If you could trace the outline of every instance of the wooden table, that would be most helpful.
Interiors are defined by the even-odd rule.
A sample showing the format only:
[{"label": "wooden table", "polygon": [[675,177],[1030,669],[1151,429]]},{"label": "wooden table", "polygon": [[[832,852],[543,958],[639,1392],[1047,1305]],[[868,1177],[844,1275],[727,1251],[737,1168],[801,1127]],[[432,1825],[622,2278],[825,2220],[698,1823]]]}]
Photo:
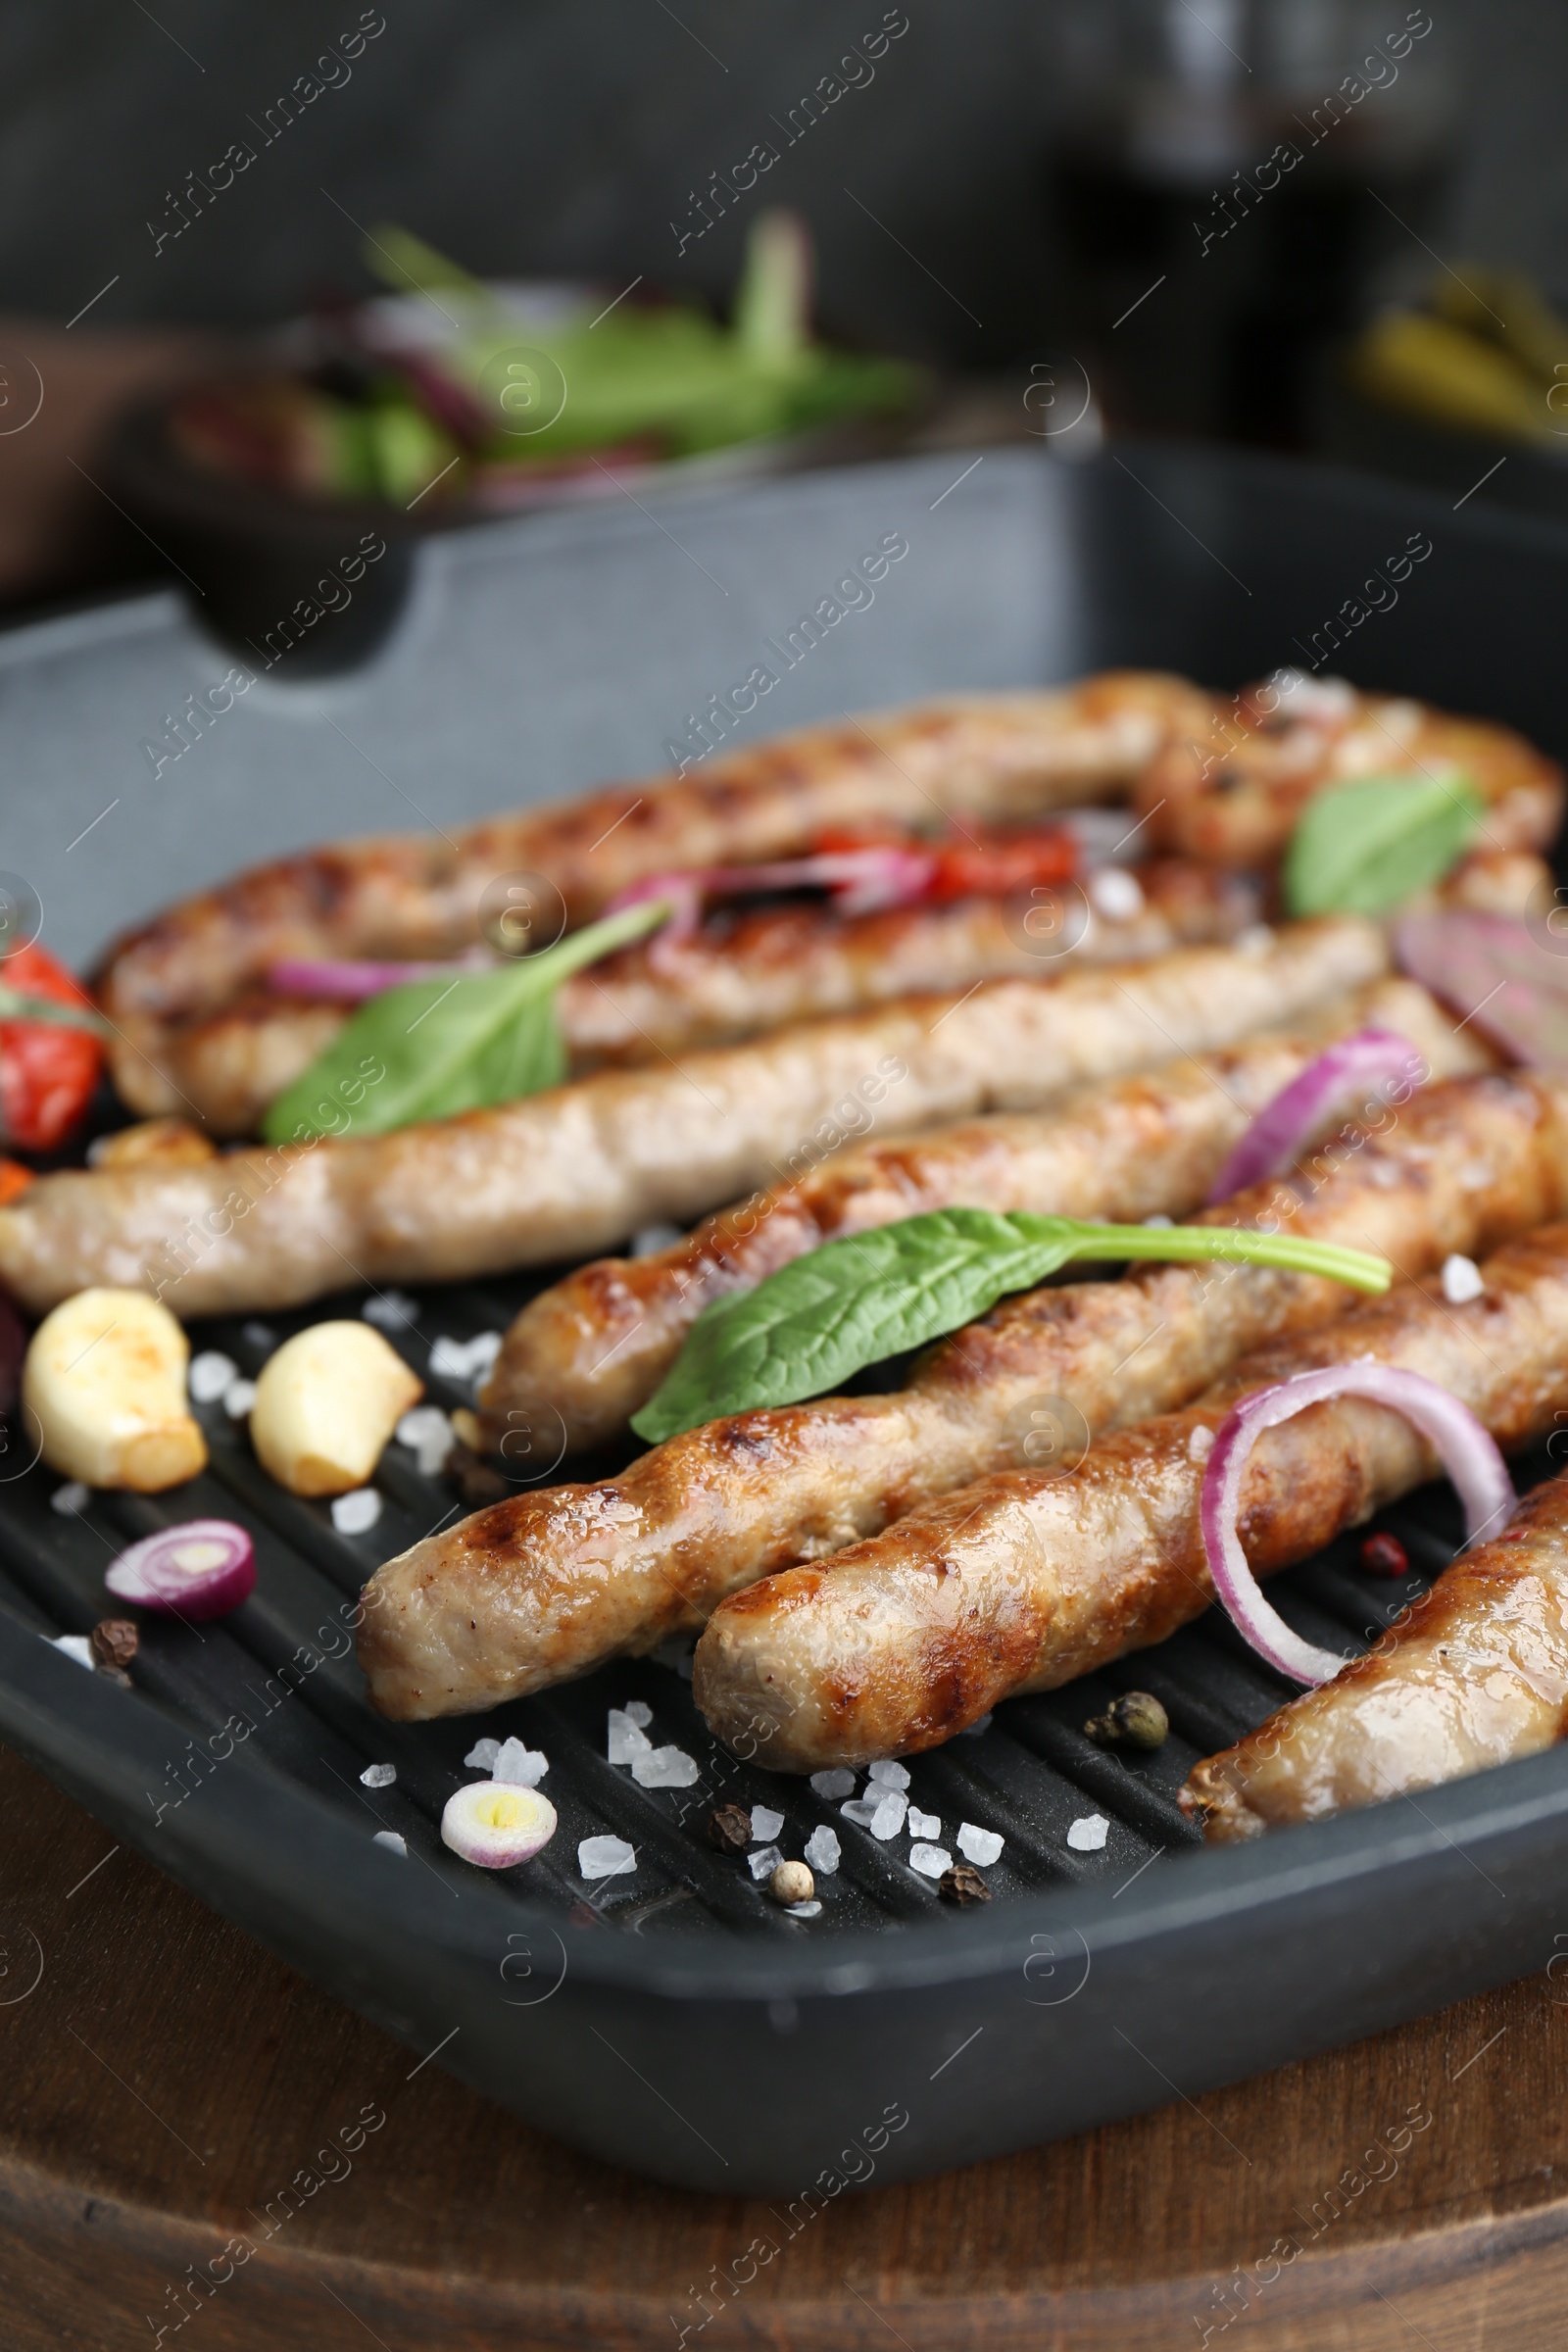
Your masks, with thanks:
[{"label": "wooden table", "polygon": [[[411,2054],[270,1957],[126,1850],[12,1754],[0,1749],[0,2338],[3,2352],[151,2345],[160,2324],[184,2352],[273,2352],[281,2342],[331,2352],[575,2347],[672,2352],[712,2266],[729,2267],[766,2224],[766,2208],[663,2190],[560,2148]],[[829,2208],[688,2344],[922,2352],[1218,2346],[1298,2352],[1531,2352],[1568,2342],[1568,1962],[1556,1984],[1542,1976],[1357,2047],[1076,2139]],[[300,2169],[317,2184],[308,2199],[281,2195]],[[351,2157],[338,2148],[379,2116]]]}]

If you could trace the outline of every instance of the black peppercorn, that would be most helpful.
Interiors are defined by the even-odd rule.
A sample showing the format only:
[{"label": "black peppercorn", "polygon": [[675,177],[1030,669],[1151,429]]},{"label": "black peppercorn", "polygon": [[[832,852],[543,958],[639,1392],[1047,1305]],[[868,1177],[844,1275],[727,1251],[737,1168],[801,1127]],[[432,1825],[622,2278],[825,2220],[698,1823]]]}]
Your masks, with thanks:
[{"label": "black peppercorn", "polygon": [[991,1888],[979,1870],[968,1862],[960,1861],[944,1873],[939,1882],[939,1893],[945,1899],[960,1906],[986,1902],[992,1899]]},{"label": "black peppercorn", "polygon": [[707,1833],[709,1843],[721,1852],[736,1855],[744,1854],[752,1841],[752,1826],[749,1811],[738,1804],[731,1803],[715,1807],[708,1816]]}]

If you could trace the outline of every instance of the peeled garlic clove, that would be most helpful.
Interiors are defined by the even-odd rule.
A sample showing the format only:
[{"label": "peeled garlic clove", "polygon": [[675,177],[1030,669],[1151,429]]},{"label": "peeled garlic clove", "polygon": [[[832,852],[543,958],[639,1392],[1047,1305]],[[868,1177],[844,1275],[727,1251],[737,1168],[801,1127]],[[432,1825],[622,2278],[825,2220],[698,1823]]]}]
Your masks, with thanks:
[{"label": "peeled garlic clove", "polygon": [[249,1424],[256,1452],[270,1474],[292,1493],[312,1496],[338,1495],[366,1486],[400,1418],[422,1396],[422,1384],[381,1334],[361,1319],[323,1322],[296,1335],[273,1353],[258,1377]]},{"label": "peeled garlic clove", "polygon": [[64,1301],[43,1320],[28,1348],[22,1380],[24,1414],[35,1417],[42,1457],[51,1467],[88,1486],[156,1493],[186,1482],[206,1466],[205,1436],[187,1408],[188,1339],[163,1303],[138,1291],[93,1287]]}]

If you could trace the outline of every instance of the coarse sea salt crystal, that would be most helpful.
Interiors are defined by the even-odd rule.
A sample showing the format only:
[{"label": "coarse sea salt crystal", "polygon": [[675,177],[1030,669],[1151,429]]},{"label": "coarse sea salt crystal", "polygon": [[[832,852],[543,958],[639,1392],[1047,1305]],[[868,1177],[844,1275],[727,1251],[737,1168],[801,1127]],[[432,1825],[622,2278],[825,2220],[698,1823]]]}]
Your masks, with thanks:
[{"label": "coarse sea salt crystal", "polygon": [[660,1222],[651,1224],[638,1230],[631,1239],[629,1253],[634,1259],[659,1253],[673,1247],[684,1239],[683,1229],[671,1223]]},{"label": "coarse sea salt crystal", "polygon": [[691,1636],[674,1636],[662,1642],[649,1654],[653,1661],[679,1675],[681,1679],[690,1682],[693,1676],[693,1657],[694,1642]]},{"label": "coarse sea salt crystal", "polygon": [[1002,1835],[965,1821],[957,1830],[956,1840],[958,1850],[965,1859],[978,1866],[986,1866],[996,1862],[1004,1849],[1004,1839]]},{"label": "coarse sea salt crystal", "polygon": [[466,1344],[450,1335],[438,1335],[432,1345],[428,1359],[428,1370],[431,1377],[458,1383],[467,1382],[471,1377],[470,1360]]},{"label": "coarse sea salt crystal", "polygon": [[468,1344],[468,1358],[475,1375],[491,1370],[503,1347],[503,1334],[495,1331],[485,1331],[475,1336]]},{"label": "coarse sea salt crystal", "polygon": [[50,1507],[57,1513],[67,1516],[77,1516],[87,1505],[89,1498],[89,1489],[80,1481],[70,1481],[54,1491],[50,1497]]},{"label": "coarse sea salt crystal", "polygon": [[1066,1843],[1074,1851],[1089,1852],[1102,1850],[1107,1841],[1108,1824],[1107,1818],[1098,1813],[1076,1819],[1068,1828]]},{"label": "coarse sea salt crystal", "polygon": [[867,1771],[870,1782],[883,1785],[897,1790],[906,1789],[909,1784],[909,1774],[907,1768],[895,1760],[883,1759],[872,1763]]},{"label": "coarse sea salt crystal", "polygon": [[820,1915],[822,1906],[819,1900],[812,1899],[801,1903],[785,1906],[789,1916],[805,1919]]},{"label": "coarse sea salt crystal", "polygon": [[368,1298],[362,1304],[361,1313],[363,1319],[385,1332],[396,1332],[412,1328],[417,1320],[418,1302],[409,1295],[396,1290],[391,1290]]},{"label": "coarse sea salt crystal", "polygon": [[466,1767],[491,1772],[500,1751],[501,1743],[493,1738],[483,1737],[478,1740],[464,1760]]},{"label": "coarse sea salt crystal", "polygon": [[674,1745],[665,1745],[633,1757],[631,1765],[632,1777],[642,1787],[652,1788],[689,1787],[699,1778],[699,1768],[695,1759]]},{"label": "coarse sea salt crystal", "polygon": [[1114,865],[1093,869],[1087,878],[1087,892],[1095,911],[1108,921],[1127,921],[1136,918],[1145,908],[1145,895],[1135,875]]},{"label": "coarse sea salt crystal", "polygon": [[907,1816],[907,1829],[912,1838],[935,1839],[941,1836],[941,1820],[939,1816],[925,1814],[911,1804]]},{"label": "coarse sea salt crystal", "polygon": [[1445,1261],[1442,1269],[1441,1282],[1445,1298],[1451,1304],[1467,1303],[1481,1296],[1485,1289],[1485,1281],[1475,1261],[1461,1253],[1452,1253]]},{"label": "coarse sea salt crystal", "polygon": [[635,1699],[628,1701],[623,1711],[633,1724],[645,1729],[651,1724],[653,1713],[651,1705],[644,1700]]},{"label": "coarse sea salt crystal", "polygon": [[751,1834],[754,1840],[767,1842],[777,1838],[783,1830],[785,1819],[784,1813],[758,1804],[751,1809]]},{"label": "coarse sea salt crystal", "polygon": [[420,1474],[435,1477],[444,1466],[457,1440],[450,1417],[437,1406],[419,1405],[404,1414],[398,1422],[394,1433],[398,1443],[416,1453]]},{"label": "coarse sea salt crystal", "polygon": [[84,1636],[67,1635],[53,1638],[45,1637],[55,1648],[88,1670],[94,1670],[94,1659],[89,1639]]},{"label": "coarse sea salt crystal", "polygon": [[382,1513],[382,1497],[374,1488],[362,1488],[334,1497],[330,1506],[333,1525],[339,1534],[350,1536],[366,1533],[376,1525]]},{"label": "coarse sea salt crystal", "polygon": [[628,1765],[639,1755],[646,1755],[652,1751],[652,1743],[646,1734],[626,1710],[611,1708],[608,1715],[607,1753],[612,1764]]},{"label": "coarse sea salt crystal", "polygon": [[804,1848],[805,1859],[818,1877],[833,1875],[839,1870],[841,1855],[840,1841],[835,1832],[825,1824],[814,1828]]},{"label": "coarse sea salt crystal", "polygon": [[993,1713],[989,1711],[961,1732],[958,1736],[975,1738],[980,1736],[990,1729],[993,1719]]},{"label": "coarse sea salt crystal", "polygon": [[928,1843],[917,1843],[911,1846],[908,1859],[911,1868],[921,1875],[938,1881],[952,1866],[952,1856],[944,1849]]},{"label": "coarse sea salt crystal", "polygon": [[776,1844],[769,1845],[751,1854],[748,1858],[749,1864],[754,1880],[760,1882],[770,1877],[773,1870],[783,1862],[782,1853]]},{"label": "coarse sea salt crystal", "polygon": [[373,1834],[372,1842],[406,1859],[409,1851],[406,1841],[400,1834],[384,1830]]},{"label": "coarse sea salt crystal", "polygon": [[194,1356],[189,1365],[188,1386],[191,1398],[199,1404],[217,1401],[238,1376],[238,1366],[226,1355],[217,1350],[205,1350]]},{"label": "coarse sea salt crystal", "polygon": [[835,1766],[810,1775],[809,1785],[816,1794],[825,1799],[836,1799],[853,1794],[857,1778],[852,1770]]},{"label": "coarse sea salt crystal", "polygon": [[587,1838],[579,1842],[577,1856],[579,1875],[586,1880],[597,1880],[633,1871],[636,1863],[636,1849],[619,1837],[603,1835]]},{"label": "coarse sea salt crystal", "polygon": [[388,1762],[371,1762],[360,1775],[361,1784],[372,1789],[384,1788],[395,1784],[397,1777],[396,1767]]},{"label": "coarse sea salt crystal", "polygon": [[501,1745],[490,1768],[492,1779],[508,1785],[536,1788],[549,1769],[549,1758],[543,1751],[531,1751],[522,1740],[510,1736]]},{"label": "coarse sea salt crystal", "polygon": [[903,1828],[907,1810],[907,1799],[902,1790],[889,1790],[876,1805],[873,1816],[868,1825],[872,1836],[880,1841],[886,1842],[898,1835]]},{"label": "coarse sea salt crystal", "polygon": [[223,1411],[231,1420],[247,1418],[256,1401],[257,1388],[253,1380],[237,1378],[230,1382],[222,1395]]}]

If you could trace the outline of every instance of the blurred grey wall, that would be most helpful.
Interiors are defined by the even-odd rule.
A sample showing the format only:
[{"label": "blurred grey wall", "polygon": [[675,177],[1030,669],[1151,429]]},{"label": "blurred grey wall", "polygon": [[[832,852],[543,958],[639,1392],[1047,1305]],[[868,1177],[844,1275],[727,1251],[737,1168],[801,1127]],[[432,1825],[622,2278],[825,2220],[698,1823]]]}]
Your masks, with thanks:
[{"label": "blurred grey wall", "polygon": [[[1050,325],[1054,282],[1038,196],[1039,162],[1052,111],[1051,0],[381,0],[363,19],[385,26],[349,59],[363,18],[359,0],[14,0],[0,14],[0,308],[108,325],[144,321],[264,322],[288,315],[322,286],[365,287],[358,227],[392,216],[487,274],[584,274],[617,287],[634,278],[721,296],[733,283],[745,222],[764,197],[798,205],[817,232],[824,321],[867,341],[967,366],[1003,367]],[[1471,145],[1450,226],[1454,252],[1530,266],[1547,284],[1568,287],[1568,9],[1563,0],[1431,0],[1435,44],[1463,53]],[[849,42],[907,19],[873,69],[808,123],[791,111],[835,69]],[[778,149],[779,162],[704,233],[695,204],[714,171],[729,176],[760,141]],[[284,93],[330,76],[286,124],[276,108]],[[224,157],[255,156],[223,186]]]}]

